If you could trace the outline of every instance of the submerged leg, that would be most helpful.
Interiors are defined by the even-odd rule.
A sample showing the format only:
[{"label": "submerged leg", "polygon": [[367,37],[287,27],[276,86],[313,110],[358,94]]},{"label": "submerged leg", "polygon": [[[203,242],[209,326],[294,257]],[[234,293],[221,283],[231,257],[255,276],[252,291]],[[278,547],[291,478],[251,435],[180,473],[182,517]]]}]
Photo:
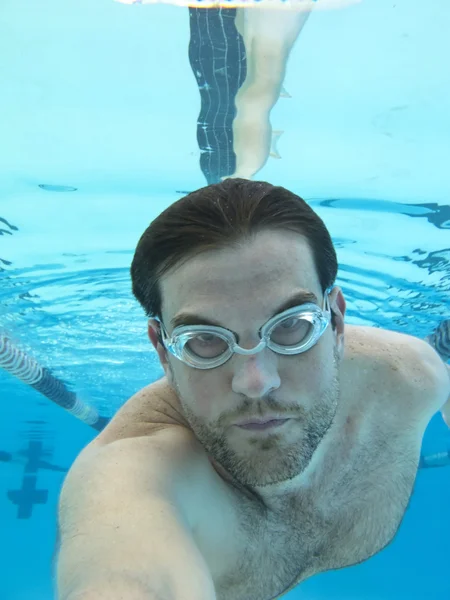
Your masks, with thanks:
[{"label": "submerged leg", "polygon": [[236,170],[232,177],[241,177],[249,179],[264,166],[270,153],[272,138],[272,129],[270,121],[270,112],[280,96],[285,75],[287,62],[291,50],[309,15],[309,12],[277,11],[272,9],[253,8],[249,9],[239,9],[236,18],[236,27],[243,37],[247,61],[247,76],[236,97],[236,114],[233,125],[234,150],[236,157]]}]

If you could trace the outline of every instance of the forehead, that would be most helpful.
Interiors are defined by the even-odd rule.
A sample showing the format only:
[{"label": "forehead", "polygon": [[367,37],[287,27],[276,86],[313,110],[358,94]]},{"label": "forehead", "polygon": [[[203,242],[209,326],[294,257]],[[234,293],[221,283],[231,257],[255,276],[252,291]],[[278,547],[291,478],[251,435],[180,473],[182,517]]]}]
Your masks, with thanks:
[{"label": "forehead", "polygon": [[299,234],[292,232],[282,232],[266,231],[257,234],[253,239],[244,241],[239,246],[216,251],[209,251],[195,257],[165,275],[161,281],[163,320],[169,320],[179,311],[195,311],[217,317],[219,312],[230,319],[237,313],[244,319],[248,316],[258,314],[262,316],[270,311],[287,297],[300,289],[312,292],[320,298],[321,290],[312,253],[307,239]]}]

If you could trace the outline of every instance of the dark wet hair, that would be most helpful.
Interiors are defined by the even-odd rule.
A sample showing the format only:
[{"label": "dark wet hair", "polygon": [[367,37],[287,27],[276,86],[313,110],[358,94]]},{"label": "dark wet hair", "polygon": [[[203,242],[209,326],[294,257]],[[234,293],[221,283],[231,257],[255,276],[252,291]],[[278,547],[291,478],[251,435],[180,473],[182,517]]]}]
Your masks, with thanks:
[{"label": "dark wet hair", "polygon": [[166,209],[149,225],[138,242],[131,267],[132,291],[148,316],[161,318],[162,302],[160,279],[167,272],[193,257],[206,251],[230,248],[250,239],[259,232],[267,230],[289,231],[301,234],[308,239],[313,255],[323,293],[334,284],[338,267],[336,254],[331,237],[323,221],[302,198],[282,187],[263,182],[238,179],[228,179],[223,182],[205,187],[191,193],[175,202]]}]

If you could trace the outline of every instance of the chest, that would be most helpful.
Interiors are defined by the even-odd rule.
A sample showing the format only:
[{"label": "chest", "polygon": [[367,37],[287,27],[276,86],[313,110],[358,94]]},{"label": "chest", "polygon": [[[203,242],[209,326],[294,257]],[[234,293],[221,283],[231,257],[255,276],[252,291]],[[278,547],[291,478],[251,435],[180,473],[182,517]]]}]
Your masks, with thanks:
[{"label": "chest", "polygon": [[383,549],[395,536],[409,502],[415,479],[420,449],[420,439],[414,432],[388,435],[381,429],[379,433],[372,432],[369,438],[362,436],[360,440],[353,438],[332,447],[324,456],[320,467],[301,491],[294,496],[281,500],[275,510],[268,510],[250,501],[243,501],[234,507],[233,514],[234,524],[223,535],[221,542],[204,549],[215,582],[218,600],[272,600],[301,581],[317,573],[359,563]]}]

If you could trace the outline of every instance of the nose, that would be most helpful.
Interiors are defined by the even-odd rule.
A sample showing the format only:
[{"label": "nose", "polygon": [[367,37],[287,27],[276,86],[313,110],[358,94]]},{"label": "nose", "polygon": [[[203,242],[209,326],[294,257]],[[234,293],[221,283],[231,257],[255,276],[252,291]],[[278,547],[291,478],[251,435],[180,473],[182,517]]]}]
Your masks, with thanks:
[{"label": "nose", "polygon": [[280,379],[276,365],[276,358],[273,356],[268,356],[269,351],[265,348],[261,353],[247,357],[235,356],[236,365],[232,381],[232,388],[233,392],[247,396],[249,398],[261,398],[268,394],[273,390],[278,389],[280,385]]}]

